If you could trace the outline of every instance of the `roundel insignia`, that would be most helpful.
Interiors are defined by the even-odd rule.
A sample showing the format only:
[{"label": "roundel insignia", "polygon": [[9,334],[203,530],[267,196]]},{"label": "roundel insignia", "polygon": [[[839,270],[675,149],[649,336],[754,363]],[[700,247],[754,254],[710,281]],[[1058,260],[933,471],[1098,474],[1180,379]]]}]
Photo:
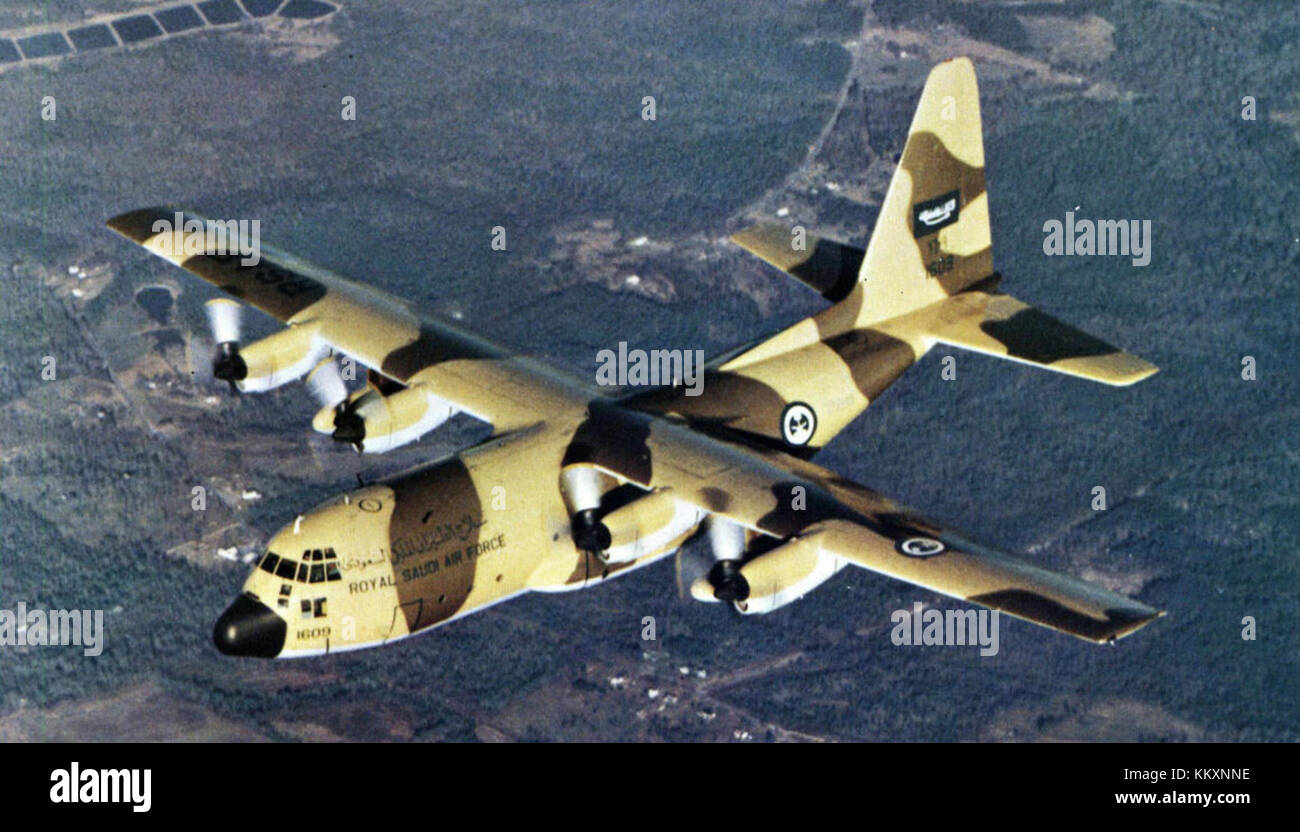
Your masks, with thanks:
[{"label": "roundel insignia", "polygon": [[786,406],[782,413],[781,420],[781,436],[789,444],[795,446],[802,446],[807,444],[815,433],[817,426],[817,418],[813,409],[808,405],[802,402],[793,402]]},{"label": "roundel insignia", "polygon": [[358,507],[363,511],[374,513],[380,511],[382,507],[382,503],[380,500],[372,498],[365,498],[358,502]]},{"label": "roundel insignia", "polygon": [[946,545],[938,540],[926,537],[913,537],[896,542],[896,548],[900,553],[911,557],[926,558],[940,554],[946,550]]}]

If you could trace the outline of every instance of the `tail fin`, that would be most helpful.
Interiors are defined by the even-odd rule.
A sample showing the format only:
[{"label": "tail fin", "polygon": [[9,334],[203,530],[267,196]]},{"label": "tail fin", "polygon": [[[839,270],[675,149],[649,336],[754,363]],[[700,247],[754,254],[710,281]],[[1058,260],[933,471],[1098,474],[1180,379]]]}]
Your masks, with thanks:
[{"label": "tail fin", "polygon": [[992,275],[993,268],[978,87],[973,66],[967,57],[940,63],[930,73],[915,114],[905,148],[886,195],[859,274],[863,298],[854,324],[857,329],[902,315],[950,296]]},{"label": "tail fin", "polygon": [[[905,148],[888,189],[866,251],[809,235],[797,249],[790,230],[777,225],[763,225],[741,231],[732,240],[819,291],[836,305],[816,317],[816,330],[823,338],[868,328],[935,303],[994,277],[978,88],[972,62],[964,56],[938,65],[930,73],[913,118]],[[783,333],[746,356],[750,360],[804,345],[808,329]]]}]

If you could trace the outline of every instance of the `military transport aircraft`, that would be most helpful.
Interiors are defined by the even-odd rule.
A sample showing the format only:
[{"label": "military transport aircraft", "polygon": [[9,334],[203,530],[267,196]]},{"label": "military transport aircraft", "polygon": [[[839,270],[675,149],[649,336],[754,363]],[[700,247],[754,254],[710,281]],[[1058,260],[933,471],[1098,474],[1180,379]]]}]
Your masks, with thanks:
[{"label": "military transport aircraft", "polygon": [[[194,253],[183,245],[187,232],[159,232],[173,208],[140,209],[110,219],[109,227],[288,326],[247,347],[239,345],[237,305],[225,298],[208,302],[217,346],[213,373],[246,391],[266,390],[303,376],[322,406],[313,426],[367,453],[410,443],[459,412],[491,424],[491,437],[457,455],[338,496],[299,516],[274,536],[237,598],[216,623],[214,639],[223,654],[266,657],[303,657],[385,644],[426,631],[524,592],[580,590],[675,553],[697,532],[710,541],[710,568],[688,588],[698,600],[724,602],[743,614],[769,613],[799,598],[850,564],[1100,643],[1128,635],[1163,613],[1112,591],[1013,558],[976,543],[808,460],[935,344],[942,343],[1114,385],[1134,384],[1158,369],[998,291],[993,269],[978,93],[973,65],[964,57],[937,65],[928,78],[902,155],[866,251],[769,225],[738,233],[734,241],[821,293],[832,305],[779,333],[708,362],[701,396],[688,396],[680,384],[608,396],[446,321],[417,317],[403,301],[266,247],[254,266],[233,254]],[[335,361],[342,354],[369,368],[368,385],[349,393]]]}]

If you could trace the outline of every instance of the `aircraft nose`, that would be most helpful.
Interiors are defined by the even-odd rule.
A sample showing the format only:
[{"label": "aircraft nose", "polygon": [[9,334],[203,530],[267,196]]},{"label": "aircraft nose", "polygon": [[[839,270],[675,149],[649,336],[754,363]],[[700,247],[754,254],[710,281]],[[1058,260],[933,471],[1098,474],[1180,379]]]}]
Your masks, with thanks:
[{"label": "aircraft nose", "polygon": [[216,623],[213,636],[215,644],[220,652],[227,655],[272,658],[277,657],[284,645],[287,631],[287,623],[266,605],[246,596],[240,596],[221,616]]}]

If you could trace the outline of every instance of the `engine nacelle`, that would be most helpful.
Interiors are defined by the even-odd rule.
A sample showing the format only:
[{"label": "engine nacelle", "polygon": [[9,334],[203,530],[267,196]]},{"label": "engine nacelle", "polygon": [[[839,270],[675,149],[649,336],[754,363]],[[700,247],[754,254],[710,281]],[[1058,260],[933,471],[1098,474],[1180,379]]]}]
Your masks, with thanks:
[{"label": "engine nacelle", "polygon": [[675,499],[669,490],[661,490],[641,496],[605,515],[601,520],[610,531],[611,539],[609,547],[598,554],[606,563],[623,563],[633,561],[645,556],[670,550],[681,543],[703,520],[704,514],[691,504]]},{"label": "engine nacelle", "polygon": [[381,453],[412,442],[450,419],[457,411],[453,406],[433,394],[422,385],[418,384],[386,396],[374,388],[362,391],[340,406],[322,408],[313,420],[313,426],[318,432],[331,433],[336,440],[349,442],[365,453]]},{"label": "engine nacelle", "polygon": [[[822,550],[815,534],[793,539],[744,563],[739,570],[743,595],[732,603],[741,614],[761,614],[768,613],[799,599],[834,575],[848,563],[844,560]],[[692,595],[698,600],[715,601],[714,587],[707,578],[702,578],[690,587]]]},{"label": "engine nacelle", "polygon": [[232,368],[231,379],[241,392],[261,392],[273,389],[305,375],[329,352],[329,346],[316,338],[316,326],[306,324],[290,327],[244,347],[233,350],[232,361],[243,365]]}]

